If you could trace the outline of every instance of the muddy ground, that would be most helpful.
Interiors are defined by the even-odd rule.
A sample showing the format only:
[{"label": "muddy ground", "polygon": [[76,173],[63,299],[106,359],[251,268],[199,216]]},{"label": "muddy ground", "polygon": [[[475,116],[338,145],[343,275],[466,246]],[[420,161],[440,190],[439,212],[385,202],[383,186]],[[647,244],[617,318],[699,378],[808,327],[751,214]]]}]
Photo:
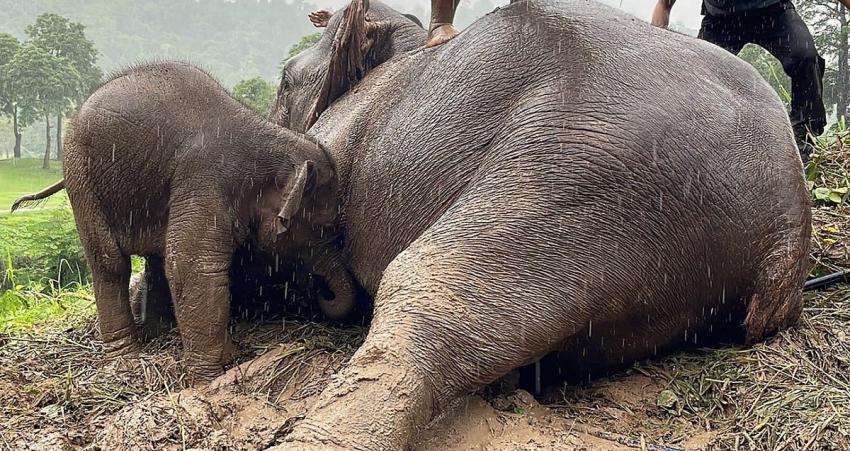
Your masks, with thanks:
[{"label": "muddy ground", "polygon": [[[531,395],[527,368],[462,399],[429,425],[416,439],[415,450],[481,450],[644,449],[668,451],[690,449],[850,449],[850,290],[838,290],[811,298],[801,326],[751,349],[725,348],[687,352],[658,361],[644,362],[620,374],[581,387],[548,380],[542,394]],[[356,350],[366,329],[360,327],[334,328],[310,322],[294,321],[240,324],[234,333],[241,363],[206,389],[186,389],[176,333],[147,344],[140,369],[133,372],[117,372],[103,361],[94,318],[83,318],[80,324],[31,336],[4,337],[0,347],[0,448],[19,450],[257,450],[275,444],[307,408],[336,369]]]},{"label": "muddy ground", "polygon": [[[135,374],[117,373],[97,361],[99,346],[91,324],[89,332],[66,331],[41,343],[48,355],[38,353],[10,363],[5,352],[2,374],[2,445],[12,449],[179,450],[183,449],[238,450],[262,449],[275,443],[310,404],[332,374],[354,350],[364,331],[357,327],[342,331],[307,323],[291,322],[259,326],[237,334],[241,351],[261,355],[234,368],[206,389],[184,389],[176,335],[148,345],[142,368]],[[515,373],[478,393],[464,397],[418,436],[415,450],[524,449],[624,449],[645,446],[649,449],[667,449],[655,443],[674,443],[673,449],[703,449],[717,434],[688,424],[676,423],[657,403],[664,384],[638,369],[613,378],[597,381],[588,387],[549,387],[546,393],[536,397],[517,386],[520,377]],[[20,344],[18,338],[6,344],[6,351]]]}]

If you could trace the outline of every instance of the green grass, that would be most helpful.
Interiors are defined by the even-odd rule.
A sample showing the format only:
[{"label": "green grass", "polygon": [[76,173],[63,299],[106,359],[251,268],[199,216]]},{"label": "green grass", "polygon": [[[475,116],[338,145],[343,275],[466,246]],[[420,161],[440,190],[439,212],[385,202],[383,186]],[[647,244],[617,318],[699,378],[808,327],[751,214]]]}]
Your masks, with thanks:
[{"label": "green grass", "polygon": [[26,332],[36,332],[58,328],[67,329],[77,326],[92,317],[95,313],[94,297],[90,285],[71,285],[65,288],[44,290],[44,292],[24,287],[4,291],[0,296],[0,333],[7,333],[12,334]]},{"label": "green grass", "polygon": [[85,283],[88,273],[70,208],[60,207],[55,209],[38,210],[31,212],[0,215],[0,291],[20,285],[39,289],[53,285],[64,286],[74,282]]},{"label": "green grass", "polygon": [[[61,162],[50,161],[51,168],[47,170],[41,168],[42,161],[38,159],[19,159],[17,160],[0,160],[0,215],[8,212],[14,200],[23,195],[38,191],[54,183],[63,177]],[[67,198],[63,191],[51,197],[41,207],[61,207]]]},{"label": "green grass", "polygon": [[[31,332],[58,326],[62,328],[71,327],[82,319],[90,319],[95,313],[88,270],[69,203],[64,190],[36,208],[23,210],[10,214],[7,208],[21,195],[38,191],[62,178],[61,163],[51,162],[51,170],[41,170],[41,159],[22,159],[16,161],[0,160],[0,333]],[[143,259],[133,257],[134,272],[142,270]]]},{"label": "green grass", "polygon": [[91,317],[94,313],[94,302],[88,278],[88,272],[70,208],[61,205],[57,208],[22,213],[0,215],[0,333],[14,333],[43,330],[58,327],[71,327],[82,319]]},{"label": "green grass", "polygon": [[70,208],[66,200],[55,208],[39,209],[28,212],[0,215],[0,333],[15,333],[44,330],[59,326],[66,328],[94,315],[94,301],[88,277],[88,272]]},{"label": "green grass", "polygon": [[[67,286],[72,283],[86,284],[88,274],[67,197],[64,192],[57,193],[45,203],[36,208],[9,214],[8,208],[16,198],[24,194],[37,191],[53,183],[62,177],[61,163],[51,162],[51,170],[41,170],[41,161],[36,159],[0,160],[0,232],[0,296],[6,290],[12,289],[18,291],[25,288],[37,292],[45,292],[49,289]],[[0,316],[6,307],[0,303]]]}]

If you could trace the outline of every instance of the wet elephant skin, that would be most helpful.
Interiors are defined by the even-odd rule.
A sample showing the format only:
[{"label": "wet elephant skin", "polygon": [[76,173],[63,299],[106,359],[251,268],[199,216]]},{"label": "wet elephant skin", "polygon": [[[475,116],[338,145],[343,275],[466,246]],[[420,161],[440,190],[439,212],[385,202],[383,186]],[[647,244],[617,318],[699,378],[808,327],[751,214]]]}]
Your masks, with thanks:
[{"label": "wet elephant skin", "polygon": [[721,338],[754,342],[794,323],[800,314],[811,218],[802,169],[784,108],[774,92],[751,67],[717,47],[648,25],[613,9],[588,1],[522,0],[484,16],[449,43],[432,49],[421,48],[425,31],[379,2],[355,3],[334,15],[319,43],[285,65],[273,119],[292,128],[304,130],[329,150],[339,175],[345,264],[374,299],[374,318],[367,339],[278,449],[404,449],[432,417],[459,396],[555,350],[576,375],[625,364],[687,345],[707,345]]},{"label": "wet elephant skin", "polygon": [[76,114],[66,140],[65,184],[93,278],[100,328],[108,358],[133,356],[140,346],[129,300],[130,255],[148,256],[147,274],[152,302],[150,312],[165,314],[170,297],[184,346],[184,360],[194,380],[206,380],[219,374],[227,358],[231,271],[235,249],[247,245],[322,277],[333,290],[333,298],[320,301],[324,311],[343,316],[353,304],[354,285],[339,256],[337,233],[337,182],[333,164],[324,149],[316,141],[268,122],[232,99],[211,76],[187,64],[166,62],[134,67],[116,75],[92,94]]}]

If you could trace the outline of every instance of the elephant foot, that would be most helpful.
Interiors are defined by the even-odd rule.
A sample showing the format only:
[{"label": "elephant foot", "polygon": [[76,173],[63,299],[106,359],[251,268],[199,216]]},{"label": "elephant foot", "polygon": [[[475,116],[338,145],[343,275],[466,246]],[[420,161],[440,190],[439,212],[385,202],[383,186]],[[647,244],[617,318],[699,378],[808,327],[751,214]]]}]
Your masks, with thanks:
[{"label": "elephant foot", "polygon": [[193,387],[201,387],[209,384],[215,380],[224,373],[224,366],[221,364],[205,364],[191,363],[187,362],[187,375],[189,385]]},{"label": "elephant foot", "polygon": [[105,359],[106,367],[115,373],[123,373],[134,372],[140,368],[141,364],[140,354],[141,352],[141,345],[134,335],[104,343]]},{"label": "elephant foot", "polygon": [[115,360],[137,358],[141,351],[141,345],[137,338],[135,331],[132,333],[126,334],[120,338],[108,340],[104,340],[104,352],[106,360]]},{"label": "elephant foot", "polygon": [[459,31],[451,24],[443,24],[439,25],[433,24],[430,33],[429,31],[428,39],[426,43],[427,48],[438,46],[446,43],[458,35]]},{"label": "elephant foot", "polygon": [[409,443],[417,425],[422,425],[431,416],[433,400],[425,378],[417,372],[409,359],[402,358],[393,350],[365,345],[355,355],[345,369],[336,375],[303,420],[297,423],[276,450],[333,449],[388,450],[402,449]]},{"label": "elephant foot", "polygon": [[116,374],[127,373],[135,373],[140,368],[142,364],[139,350],[125,354],[119,355],[107,355],[106,362],[106,366],[111,372]]},{"label": "elephant foot", "polygon": [[184,363],[187,369],[188,379],[190,386],[197,387],[208,385],[213,382],[225,373],[225,364],[232,361],[236,349],[229,337],[222,345],[220,355],[199,355],[191,356],[184,351]]}]

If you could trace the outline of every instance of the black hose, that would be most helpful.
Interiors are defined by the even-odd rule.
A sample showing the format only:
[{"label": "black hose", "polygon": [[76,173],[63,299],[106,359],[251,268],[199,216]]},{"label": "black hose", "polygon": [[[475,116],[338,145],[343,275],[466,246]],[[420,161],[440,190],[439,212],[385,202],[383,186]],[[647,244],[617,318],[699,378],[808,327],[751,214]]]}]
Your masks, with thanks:
[{"label": "black hose", "polygon": [[841,282],[850,282],[850,270],[845,269],[831,274],[808,280],[805,283],[803,291],[812,291],[825,288]]}]

